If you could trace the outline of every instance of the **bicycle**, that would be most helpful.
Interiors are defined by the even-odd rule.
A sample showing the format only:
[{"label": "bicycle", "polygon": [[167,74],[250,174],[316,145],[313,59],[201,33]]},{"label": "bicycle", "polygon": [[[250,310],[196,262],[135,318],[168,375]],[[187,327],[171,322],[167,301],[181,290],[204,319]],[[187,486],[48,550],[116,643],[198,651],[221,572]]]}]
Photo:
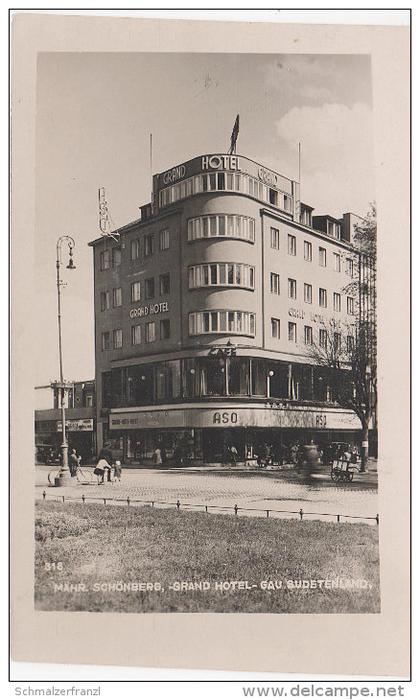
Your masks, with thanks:
[{"label": "bicycle", "polygon": [[[95,484],[97,483],[97,479],[93,472],[85,468],[83,469],[79,466],[76,471],[75,477],[77,482],[84,485]],[[51,486],[55,486],[55,480],[59,475],[61,469],[57,468],[52,470],[48,474],[48,481]]]}]

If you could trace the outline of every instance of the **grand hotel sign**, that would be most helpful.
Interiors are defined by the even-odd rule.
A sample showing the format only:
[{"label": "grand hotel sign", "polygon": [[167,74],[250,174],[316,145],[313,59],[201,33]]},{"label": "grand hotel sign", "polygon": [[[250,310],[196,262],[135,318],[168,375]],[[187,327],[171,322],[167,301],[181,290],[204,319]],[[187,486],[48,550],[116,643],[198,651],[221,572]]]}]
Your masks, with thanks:
[{"label": "grand hotel sign", "polygon": [[277,173],[242,156],[222,154],[211,154],[197,157],[193,159],[154,176],[154,191],[169,186],[194,175],[201,173],[215,172],[219,171],[242,172],[246,173],[254,177],[270,187],[278,189],[292,195],[292,181]]}]

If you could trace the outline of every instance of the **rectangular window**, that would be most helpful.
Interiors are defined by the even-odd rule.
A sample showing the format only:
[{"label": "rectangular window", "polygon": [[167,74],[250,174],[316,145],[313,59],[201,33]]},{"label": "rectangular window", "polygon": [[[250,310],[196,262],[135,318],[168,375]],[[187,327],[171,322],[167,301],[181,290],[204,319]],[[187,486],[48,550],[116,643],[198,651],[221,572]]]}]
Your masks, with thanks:
[{"label": "rectangular window", "polygon": [[121,249],[119,248],[113,248],[112,254],[113,266],[114,267],[118,267],[121,263]]},{"label": "rectangular window", "polygon": [[346,274],[347,274],[352,277],[353,277],[354,271],[354,263],[352,258],[346,258]]},{"label": "rectangular window", "polygon": [[324,329],[320,329],[319,332],[319,344],[322,349],[326,350],[327,348],[327,331]]},{"label": "rectangular window", "polygon": [[146,257],[152,255],[154,251],[154,238],[152,234],[148,234],[150,235],[145,235],[143,240],[144,242],[144,256]]},{"label": "rectangular window", "polygon": [[354,298],[352,297],[347,297],[347,314],[352,315],[354,314]]},{"label": "rectangular window", "polygon": [[334,345],[334,349],[336,352],[340,352],[341,350],[341,334],[337,332],[335,332],[333,337]]},{"label": "rectangular window", "polygon": [[141,344],[141,325],[138,324],[131,327],[131,341],[132,345],[137,345]]},{"label": "rectangular window", "polygon": [[307,303],[312,304],[312,285],[305,283],[304,284],[304,301]]},{"label": "rectangular window", "polygon": [[140,255],[140,239],[136,239],[131,241],[130,248],[130,254],[131,260],[135,260],[139,259]]},{"label": "rectangular window", "polygon": [[270,230],[271,230],[271,248],[274,249],[279,250],[280,246],[280,233],[278,229],[272,227]]},{"label": "rectangular window", "polygon": [[271,318],[271,334],[272,338],[280,339],[280,320],[276,318]]},{"label": "rectangular window", "polygon": [[156,339],[156,337],[155,322],[149,322],[145,324],[145,342],[148,343],[154,342]]},{"label": "rectangular window", "polygon": [[295,279],[288,278],[288,294],[289,298],[294,299],[296,299],[297,295],[297,284]]},{"label": "rectangular window", "polygon": [[313,343],[313,330],[311,326],[306,326],[305,324],[304,329],[304,341],[306,345],[312,345]]},{"label": "rectangular window", "polygon": [[334,311],[339,312],[341,311],[341,295],[338,293],[334,293],[333,296],[333,307]]},{"label": "rectangular window", "polygon": [[122,289],[120,288],[114,288],[113,291],[113,307],[120,307],[122,304]]},{"label": "rectangular window", "polygon": [[161,296],[166,295],[170,293],[170,277],[169,273],[161,275],[160,274],[159,281],[159,288],[160,294]]},{"label": "rectangular window", "polygon": [[102,333],[102,350],[109,350],[111,346],[110,345],[110,340],[111,336],[109,331],[107,331]]},{"label": "rectangular window", "polygon": [[155,281],[153,277],[145,280],[145,297],[146,299],[150,299],[154,297],[155,293]]},{"label": "rectangular window", "polygon": [[133,302],[137,302],[141,300],[141,285],[140,281],[137,281],[131,284],[131,301]]},{"label": "rectangular window", "polygon": [[352,335],[348,335],[347,338],[347,351],[349,354],[353,352],[354,350],[354,338]]},{"label": "rectangular window", "polygon": [[162,319],[160,322],[160,339],[162,340],[169,339],[170,337],[170,319]]},{"label": "rectangular window", "polygon": [[108,270],[110,267],[110,259],[111,261],[110,254],[110,250],[105,250],[100,253],[100,269],[101,271]]},{"label": "rectangular window", "polygon": [[113,331],[113,348],[116,349],[122,348],[123,340],[123,338],[122,329],[117,329]]},{"label": "rectangular window", "polygon": [[319,289],[319,306],[326,308],[327,306],[327,293],[326,289],[320,288]]},{"label": "rectangular window", "polygon": [[289,322],[288,325],[288,338],[290,342],[297,342],[297,324],[293,322]]},{"label": "rectangular window", "polygon": [[169,249],[170,244],[169,233],[169,229],[165,229],[160,231],[159,236],[159,246],[161,251]]},{"label": "rectangular window", "polygon": [[307,261],[311,262],[312,260],[312,245],[309,241],[304,241],[304,260]]},{"label": "rectangular window", "polygon": [[322,267],[326,267],[326,249],[322,247],[319,247],[319,265]]},{"label": "rectangular window", "polygon": [[288,254],[294,256],[296,256],[296,237],[290,234],[288,234]]},{"label": "rectangular window", "polygon": [[338,272],[342,271],[341,270],[341,257],[339,253],[335,253],[333,254],[334,258],[334,270]]},{"label": "rectangular window", "polygon": [[270,273],[270,289],[271,293],[280,294],[280,278],[279,274],[274,273]]},{"label": "rectangular window", "polygon": [[104,291],[100,293],[100,305],[101,311],[105,311],[109,309],[110,307],[110,292],[108,291]]}]

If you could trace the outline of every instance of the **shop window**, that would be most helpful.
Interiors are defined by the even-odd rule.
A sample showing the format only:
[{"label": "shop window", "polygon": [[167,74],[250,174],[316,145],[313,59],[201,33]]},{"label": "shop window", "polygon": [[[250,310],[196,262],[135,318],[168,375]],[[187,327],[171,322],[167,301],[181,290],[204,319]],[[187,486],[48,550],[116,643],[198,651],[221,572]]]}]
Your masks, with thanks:
[{"label": "shop window", "polygon": [[250,359],[245,357],[243,358],[231,357],[228,361],[226,365],[228,373],[228,391],[229,395],[235,395],[246,396],[250,394]]}]

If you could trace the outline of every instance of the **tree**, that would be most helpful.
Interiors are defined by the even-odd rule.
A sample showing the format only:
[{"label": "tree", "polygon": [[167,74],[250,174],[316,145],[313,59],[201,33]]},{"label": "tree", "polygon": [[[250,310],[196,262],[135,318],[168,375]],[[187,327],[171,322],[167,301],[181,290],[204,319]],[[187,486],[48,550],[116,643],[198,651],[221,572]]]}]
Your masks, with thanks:
[{"label": "tree", "polygon": [[342,291],[353,300],[353,321],[348,324],[332,319],[323,325],[319,343],[311,346],[309,352],[311,358],[317,365],[327,367],[334,400],[342,407],[353,411],[359,418],[361,425],[361,470],[365,472],[369,448],[369,429],[372,419],[376,415],[377,397],[377,337],[376,312],[376,206],[372,205],[365,219],[360,219],[354,230],[351,257],[352,262],[349,268],[351,279]]}]

